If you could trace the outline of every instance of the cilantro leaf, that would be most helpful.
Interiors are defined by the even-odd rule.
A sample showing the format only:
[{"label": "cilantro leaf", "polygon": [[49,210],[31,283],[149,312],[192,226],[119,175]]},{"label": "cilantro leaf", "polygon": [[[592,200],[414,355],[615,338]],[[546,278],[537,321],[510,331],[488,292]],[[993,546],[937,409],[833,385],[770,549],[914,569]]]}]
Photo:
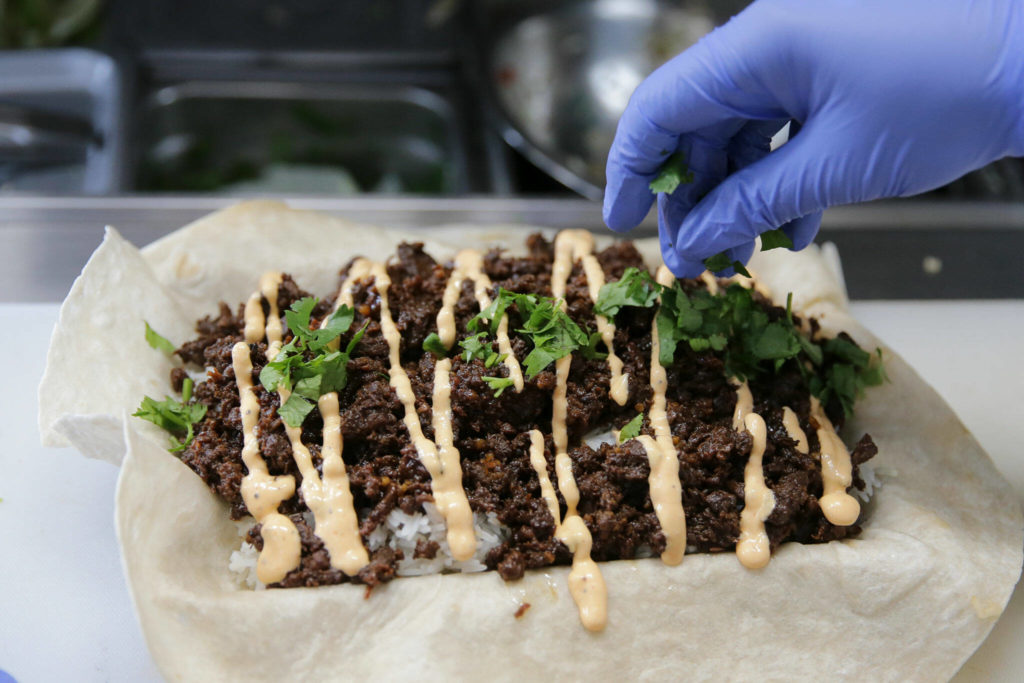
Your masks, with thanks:
[{"label": "cilantro leaf", "polygon": [[706,269],[713,273],[718,273],[732,267],[736,273],[740,274],[746,277],[752,277],[742,262],[730,259],[726,252],[721,252],[703,260],[703,263]]},{"label": "cilantro leaf", "polygon": [[514,379],[507,377],[496,377],[484,376],[482,378],[494,392],[494,397],[500,397],[505,389],[514,385]]},{"label": "cilantro leaf", "polygon": [[309,324],[312,312],[316,305],[317,301],[315,297],[305,297],[292,303],[290,307],[285,313],[285,319],[288,328],[296,338],[306,341],[310,336]]},{"label": "cilantro leaf", "polygon": [[597,350],[597,346],[603,343],[603,338],[599,332],[595,331],[589,334],[587,344],[581,351],[585,359],[594,360],[602,360],[607,358],[608,354]]},{"label": "cilantro leaf", "polygon": [[174,344],[158,333],[150,326],[148,322],[144,321],[145,325],[145,339],[151,348],[162,351],[168,354],[174,353],[175,349]]},{"label": "cilantro leaf", "polygon": [[783,248],[792,249],[794,245],[789,236],[784,233],[782,229],[775,229],[761,233],[761,251],[766,251],[778,248]]},{"label": "cilantro leaf", "polygon": [[559,353],[543,347],[536,347],[527,354],[524,360],[524,368],[527,379],[531,379],[553,363],[569,353]]},{"label": "cilantro leaf", "polygon": [[352,337],[346,348],[345,355],[350,356],[361,341],[369,325],[369,320],[366,320],[363,325]]},{"label": "cilantro leaf", "polygon": [[200,403],[191,403],[187,400],[181,401],[168,397],[161,401],[157,401],[149,396],[145,396],[140,406],[132,415],[151,422],[171,434],[172,452],[178,452],[184,450],[192,441],[194,437],[194,424],[201,421],[205,416],[208,407]]},{"label": "cilantro leaf", "polygon": [[703,260],[703,264],[707,270],[713,273],[725,270],[731,266],[731,260],[725,252],[721,252]]},{"label": "cilantro leaf", "polygon": [[491,336],[496,334],[501,320],[509,306],[517,301],[520,296],[528,296],[517,294],[503,288],[499,288],[498,296],[492,301],[490,305],[479,313],[467,323],[467,331],[474,333],[480,331],[481,324],[485,322],[489,323],[488,330]]},{"label": "cilantro leaf", "polygon": [[296,427],[300,427],[306,417],[312,410],[314,406],[312,402],[296,393],[292,393],[285,403],[279,407],[278,413],[287,426]]},{"label": "cilantro leaf", "polygon": [[795,357],[801,348],[793,328],[781,322],[773,322],[761,329],[751,345],[750,351],[759,359],[774,360]]},{"label": "cilantro leaf", "polygon": [[348,331],[354,319],[354,310],[349,306],[342,304],[331,314],[322,327],[314,331],[309,342],[309,349],[318,350],[324,347],[342,334]]},{"label": "cilantro leaf", "polygon": [[424,340],[422,346],[423,350],[434,354],[436,358],[442,358],[446,357],[448,353],[448,349],[445,347],[438,334],[436,332],[428,335]]},{"label": "cilantro leaf", "polygon": [[464,362],[470,362],[475,358],[484,359],[491,350],[491,346],[490,342],[486,340],[487,332],[478,332],[458,342],[463,351],[462,356]]},{"label": "cilantro leaf", "polygon": [[637,437],[640,433],[644,417],[644,413],[640,412],[631,420],[627,424],[623,426],[619,433],[618,441],[620,444],[630,439]]},{"label": "cilantro leaf", "polygon": [[822,346],[826,367],[824,378],[814,377],[811,383],[812,392],[824,403],[828,403],[833,398],[839,402],[846,416],[852,415],[855,401],[863,396],[866,387],[879,385],[888,379],[882,364],[881,350],[877,348],[874,356],[860,348],[852,341],[843,337],[836,337],[825,341]]},{"label": "cilantro leaf", "polygon": [[612,319],[622,307],[629,306],[647,308],[654,306],[657,302],[658,296],[662,288],[648,272],[634,267],[629,267],[618,281],[607,283],[601,287],[597,301],[594,306],[594,313]]},{"label": "cilantro leaf", "polygon": [[650,190],[654,193],[672,193],[682,184],[692,183],[694,176],[688,169],[684,154],[680,152],[675,152],[664,162],[654,180],[649,183]]}]

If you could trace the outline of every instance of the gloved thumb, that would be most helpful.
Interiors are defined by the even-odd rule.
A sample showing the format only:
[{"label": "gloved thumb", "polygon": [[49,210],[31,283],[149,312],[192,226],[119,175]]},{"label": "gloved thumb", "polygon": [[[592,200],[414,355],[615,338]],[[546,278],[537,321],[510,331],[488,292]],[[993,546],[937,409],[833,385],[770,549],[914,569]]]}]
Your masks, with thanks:
[{"label": "gloved thumb", "polygon": [[702,260],[726,249],[749,242],[763,232],[782,227],[792,240],[797,250],[812,242],[820,223],[820,211],[833,204],[844,203],[851,189],[848,179],[860,186],[860,181],[848,177],[853,169],[838,155],[828,154],[829,139],[809,125],[783,147],[727,177],[681,219],[673,246],[681,259],[690,262]]}]

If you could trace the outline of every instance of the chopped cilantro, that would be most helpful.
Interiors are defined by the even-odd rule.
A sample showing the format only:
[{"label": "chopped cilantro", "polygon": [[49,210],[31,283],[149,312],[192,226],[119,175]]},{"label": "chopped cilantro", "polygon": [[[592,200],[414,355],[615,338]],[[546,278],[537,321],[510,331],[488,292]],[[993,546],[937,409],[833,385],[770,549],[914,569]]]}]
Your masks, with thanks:
[{"label": "chopped cilantro", "polygon": [[730,259],[726,252],[721,252],[703,260],[703,264],[708,271],[715,273],[725,270],[732,266],[735,272],[749,278],[751,275],[742,262]]},{"label": "chopped cilantro", "polygon": [[499,354],[492,351],[486,357],[484,361],[485,368],[491,368],[496,364],[504,361],[508,354]]},{"label": "chopped cilantro", "polygon": [[[561,300],[530,294],[522,294],[500,289],[497,296],[489,306],[468,322],[467,329],[473,334],[459,343],[464,350],[463,357],[467,362],[475,358],[482,358],[486,363],[493,351],[487,337],[495,334],[500,320],[510,306],[514,305],[523,325],[518,331],[528,337],[534,346],[523,361],[527,379],[531,379],[555,361],[579,349],[590,347],[591,337],[573,321],[561,308]],[[486,322],[486,331],[480,330]]]},{"label": "chopped cilantro", "polygon": [[677,152],[668,157],[659,170],[657,175],[649,184],[650,190],[654,193],[672,193],[682,184],[692,183],[694,176],[688,169],[684,153]]},{"label": "chopped cilantro", "polygon": [[761,239],[761,251],[766,251],[778,248],[783,248],[792,249],[794,245],[789,236],[784,233],[782,229],[775,229],[764,232],[760,235]]},{"label": "chopped cilantro", "polygon": [[[194,437],[194,425],[205,417],[207,409],[205,405],[189,401],[191,396],[182,401],[169,397],[162,401],[157,401],[149,396],[145,396],[140,406],[133,415],[151,422],[171,434],[172,452],[178,452],[184,450],[192,441]],[[191,394],[191,386],[188,393]]]},{"label": "chopped cilantro", "polygon": [[519,330],[530,338],[534,346],[524,360],[525,370],[527,378],[532,378],[552,363],[589,344],[589,335],[578,326],[561,308],[561,301],[546,297],[539,297],[532,295],[518,295],[516,303],[523,320],[523,327]]},{"label": "chopped cilantro", "polygon": [[312,297],[306,297],[293,303],[284,316],[293,337],[261,371],[259,380],[267,391],[276,391],[282,388],[292,392],[285,404],[280,407],[279,414],[288,426],[298,427],[313,408],[313,403],[323,394],[340,391],[348,384],[347,366],[353,351],[361,340],[366,328],[366,324],[353,335],[345,351],[333,350],[330,345],[342,334],[348,331],[354,319],[354,310],[343,305],[329,317],[324,325],[314,329],[310,327],[311,316],[318,300]]},{"label": "chopped cilantro", "polygon": [[661,288],[648,271],[630,267],[623,274],[619,280],[605,284],[601,287],[597,301],[594,306],[594,313],[609,318],[614,317],[622,307],[629,306],[647,308],[656,304]]},{"label": "chopped cilantro", "polygon": [[838,337],[824,341],[822,348],[824,355],[833,361],[825,370],[824,379],[816,374],[810,381],[812,392],[825,404],[834,398],[839,402],[846,416],[852,415],[855,401],[862,397],[866,387],[879,385],[888,379],[883,366],[881,350],[877,348],[874,356],[858,347],[846,338]]},{"label": "chopped cilantro", "polygon": [[168,354],[174,353],[176,347],[170,341],[158,333],[150,326],[148,322],[144,321],[145,325],[145,339],[151,348],[162,351]]},{"label": "chopped cilantro", "polygon": [[485,376],[482,378],[494,392],[494,397],[500,397],[506,388],[514,385],[514,379],[507,377],[495,377]]},{"label": "chopped cilantro", "polygon": [[478,332],[460,341],[459,344],[463,351],[462,355],[464,362],[469,362],[475,358],[485,359],[489,353],[493,353],[490,342],[486,341],[487,332]]},{"label": "chopped cilantro", "polygon": [[444,345],[438,334],[436,332],[428,335],[424,340],[422,346],[423,350],[434,354],[436,358],[443,358],[447,356],[448,350]]},{"label": "chopped cilantro", "polygon": [[315,297],[305,297],[293,303],[285,315],[286,324],[295,337],[304,347],[312,351],[318,351],[349,329],[354,319],[354,310],[343,304],[329,317],[324,325],[312,330],[309,325],[312,312],[318,301]]},{"label": "chopped cilantro", "polygon": [[640,433],[644,417],[644,413],[640,412],[631,420],[623,426],[619,433],[618,440],[620,444],[630,439],[637,437]]}]

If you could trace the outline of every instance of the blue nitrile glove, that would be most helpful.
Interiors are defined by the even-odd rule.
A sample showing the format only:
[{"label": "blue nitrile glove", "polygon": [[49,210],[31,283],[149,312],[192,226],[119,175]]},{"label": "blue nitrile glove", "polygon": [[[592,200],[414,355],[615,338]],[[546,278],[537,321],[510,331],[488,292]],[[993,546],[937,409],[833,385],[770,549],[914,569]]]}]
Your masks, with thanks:
[{"label": "blue nitrile glove", "polygon": [[[752,255],[755,235],[781,226],[800,250],[814,239],[824,207],[885,197],[910,195],[933,189],[1003,156],[1024,156],[1024,1],[1014,0],[760,0],[653,73],[637,89],[621,119],[608,160],[604,218],[612,230],[629,231],[645,217],[654,197],[647,186],[670,153],[683,151],[695,180],[658,199],[661,244],[665,262],[679,276],[694,277],[704,269],[701,260],[724,250],[743,263]],[[803,123],[802,130],[778,151],[768,154],[770,136],[790,119]]]}]

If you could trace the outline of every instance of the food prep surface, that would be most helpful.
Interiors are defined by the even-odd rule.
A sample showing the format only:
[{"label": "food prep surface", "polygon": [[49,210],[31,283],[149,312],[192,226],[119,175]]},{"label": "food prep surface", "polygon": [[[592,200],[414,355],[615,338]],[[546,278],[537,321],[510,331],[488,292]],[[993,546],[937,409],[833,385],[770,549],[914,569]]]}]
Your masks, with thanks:
[{"label": "food prep surface", "polygon": [[[20,680],[160,680],[150,660],[132,610],[121,569],[113,525],[113,500],[117,469],[104,463],[87,460],[73,451],[41,448],[36,421],[36,389],[45,361],[45,351],[58,308],[56,304],[2,304],[0,317],[21,332],[12,336],[1,363],[11,388],[0,400],[6,419],[7,446],[0,455],[0,537],[7,540],[7,551],[0,556],[0,570],[17,589],[0,592],[0,668]],[[1024,300],[997,302],[855,302],[852,313],[903,356],[947,399],[1024,500],[1024,466],[1016,447],[1024,437],[1024,425],[1007,418],[1024,413],[1024,398],[1013,388],[1024,385],[1024,368],[1004,360],[1019,355],[1024,334]],[[1024,651],[1018,647],[1024,624],[1024,597],[1017,593],[989,639],[958,675],[957,681],[1012,680],[1014,672],[1024,669]],[[972,357],[972,363],[949,364],[952,352]],[[56,549],[51,561],[37,561],[52,543]]]}]

